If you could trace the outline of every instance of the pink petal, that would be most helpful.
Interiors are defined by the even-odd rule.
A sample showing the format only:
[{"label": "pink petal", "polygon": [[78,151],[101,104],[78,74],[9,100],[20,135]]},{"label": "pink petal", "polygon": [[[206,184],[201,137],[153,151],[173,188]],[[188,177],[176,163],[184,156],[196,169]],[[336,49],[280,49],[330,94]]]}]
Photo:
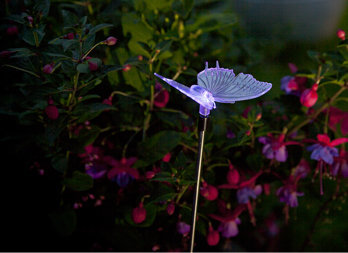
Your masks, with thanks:
[{"label": "pink petal", "polygon": [[334,140],[330,143],[330,145],[331,147],[336,146],[342,144],[346,142],[348,142],[348,138],[339,138]]},{"label": "pink petal", "polygon": [[318,141],[323,143],[327,145],[331,144],[330,143],[330,139],[327,134],[318,134],[317,137]]}]

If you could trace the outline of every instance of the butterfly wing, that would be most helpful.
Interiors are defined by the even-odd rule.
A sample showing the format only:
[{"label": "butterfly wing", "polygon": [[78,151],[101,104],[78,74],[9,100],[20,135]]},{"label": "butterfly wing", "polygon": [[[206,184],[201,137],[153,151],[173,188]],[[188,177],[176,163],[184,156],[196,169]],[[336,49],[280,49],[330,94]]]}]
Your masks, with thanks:
[{"label": "butterfly wing", "polygon": [[202,105],[208,109],[210,110],[214,108],[215,104],[213,104],[209,101],[207,101],[207,99],[199,93],[197,92],[195,92],[195,90],[190,88],[171,79],[166,78],[156,73],[154,73],[154,75],[161,79],[184,94],[192,99],[201,105]]},{"label": "butterfly wing", "polygon": [[270,90],[272,86],[272,84],[266,82],[262,82],[258,81],[249,74],[240,73],[236,77],[232,70],[220,68],[218,62],[216,68],[208,68],[207,62],[205,70],[200,72],[197,77],[198,81],[198,85],[203,87],[211,92],[216,102],[229,103],[234,103],[235,101],[239,101],[251,99],[258,97],[264,94]]}]

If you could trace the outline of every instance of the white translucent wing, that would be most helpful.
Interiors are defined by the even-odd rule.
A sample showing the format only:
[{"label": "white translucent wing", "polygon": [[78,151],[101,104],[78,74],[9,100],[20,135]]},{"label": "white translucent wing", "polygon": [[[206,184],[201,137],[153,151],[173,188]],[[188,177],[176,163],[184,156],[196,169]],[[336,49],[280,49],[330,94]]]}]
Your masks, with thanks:
[{"label": "white translucent wing", "polygon": [[261,82],[254,79],[251,74],[246,74],[240,73],[236,77],[232,70],[220,68],[217,61],[217,68],[208,68],[207,63],[205,70],[200,72],[197,77],[198,85],[203,87],[211,92],[216,102],[228,103],[232,103],[236,101],[246,100],[255,98],[260,96],[271,90],[272,84],[265,82]]},{"label": "white translucent wing", "polygon": [[207,100],[205,97],[186,86],[175,81],[171,79],[166,78],[156,73],[153,74],[158,77],[167,83],[181,92],[195,101],[200,104],[204,106],[209,110],[214,108],[215,106],[215,104],[208,101]]}]

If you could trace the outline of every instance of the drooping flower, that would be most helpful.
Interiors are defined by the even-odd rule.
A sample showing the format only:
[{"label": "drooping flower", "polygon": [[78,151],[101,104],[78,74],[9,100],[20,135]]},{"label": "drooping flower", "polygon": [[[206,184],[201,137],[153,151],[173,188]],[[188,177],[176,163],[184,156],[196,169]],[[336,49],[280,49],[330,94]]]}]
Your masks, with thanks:
[{"label": "drooping flower", "polygon": [[119,161],[115,160],[112,163],[112,168],[108,173],[107,175],[109,179],[117,183],[120,187],[124,188],[125,187],[129,184],[131,180],[135,179],[139,179],[139,173],[136,169],[131,167],[136,161],[138,159],[135,157],[131,157],[129,158],[123,158]]},{"label": "drooping flower", "polygon": [[242,204],[246,204],[249,202],[249,198],[256,199],[256,197],[262,192],[262,188],[259,184],[258,187],[253,188],[249,187],[244,187],[238,190],[236,194],[237,195],[238,203]]},{"label": "drooping flower", "polygon": [[288,155],[286,147],[288,145],[299,145],[299,143],[297,142],[292,141],[284,142],[285,136],[286,135],[282,134],[281,134],[277,137],[273,136],[272,134],[268,134],[268,136],[264,137],[259,137],[259,139],[258,139],[260,143],[264,144],[262,151],[263,154],[269,159],[275,159],[280,162],[285,162],[287,159]]},{"label": "drooping flower", "polygon": [[140,202],[138,207],[135,207],[132,211],[132,219],[134,223],[139,224],[145,221],[147,212],[143,205],[143,202]]},{"label": "drooping flower", "polygon": [[296,191],[296,186],[294,190],[294,186],[290,184],[287,184],[287,185],[280,187],[276,192],[276,194],[281,202],[288,204],[289,206],[293,208],[298,206],[298,202],[297,197],[299,196],[303,196],[304,194],[304,193]]},{"label": "drooping flower", "polygon": [[322,160],[328,164],[332,165],[335,157],[339,156],[337,148],[335,148],[335,146],[348,142],[348,138],[339,138],[332,141],[330,139],[328,135],[326,134],[318,134],[317,136],[317,140],[307,140],[313,142],[317,142],[306,149],[311,152],[312,152],[311,157],[311,159],[319,161],[320,160]]},{"label": "drooping flower", "polygon": [[183,235],[183,236],[187,236],[190,231],[191,227],[191,226],[184,222],[180,221],[179,221],[176,226],[177,232]]},{"label": "drooping flower", "polygon": [[302,91],[305,89],[305,84],[307,81],[307,79],[308,78],[295,76],[296,77],[288,76],[284,76],[281,80],[281,90],[283,90],[286,94],[300,96]]},{"label": "drooping flower", "polygon": [[312,107],[316,102],[318,98],[317,89],[318,89],[318,85],[316,82],[312,87],[312,88],[304,90],[301,95],[300,100],[301,104],[306,107]]},{"label": "drooping flower", "polygon": [[218,231],[214,230],[213,226],[210,223],[209,226],[208,233],[206,237],[207,243],[210,246],[214,246],[218,244],[220,240],[220,235]]},{"label": "drooping flower", "polygon": [[244,205],[240,205],[238,206],[232,211],[226,208],[227,207],[223,205],[221,206],[220,204],[220,211],[221,215],[214,214],[210,214],[209,216],[214,219],[220,221],[220,226],[219,224],[218,230],[221,234],[223,237],[228,238],[236,236],[239,233],[238,226],[241,222],[239,218],[238,217],[244,210],[245,209]]}]

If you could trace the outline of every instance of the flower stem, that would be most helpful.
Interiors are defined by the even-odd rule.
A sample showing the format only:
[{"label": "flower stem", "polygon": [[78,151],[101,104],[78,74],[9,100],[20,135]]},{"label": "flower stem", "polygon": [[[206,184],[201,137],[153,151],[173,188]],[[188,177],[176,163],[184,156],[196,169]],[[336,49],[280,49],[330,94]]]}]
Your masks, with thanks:
[{"label": "flower stem", "polygon": [[2,65],[8,67],[12,68],[25,72],[34,76],[38,78],[40,78],[40,76],[33,72],[19,67],[7,64]]}]

